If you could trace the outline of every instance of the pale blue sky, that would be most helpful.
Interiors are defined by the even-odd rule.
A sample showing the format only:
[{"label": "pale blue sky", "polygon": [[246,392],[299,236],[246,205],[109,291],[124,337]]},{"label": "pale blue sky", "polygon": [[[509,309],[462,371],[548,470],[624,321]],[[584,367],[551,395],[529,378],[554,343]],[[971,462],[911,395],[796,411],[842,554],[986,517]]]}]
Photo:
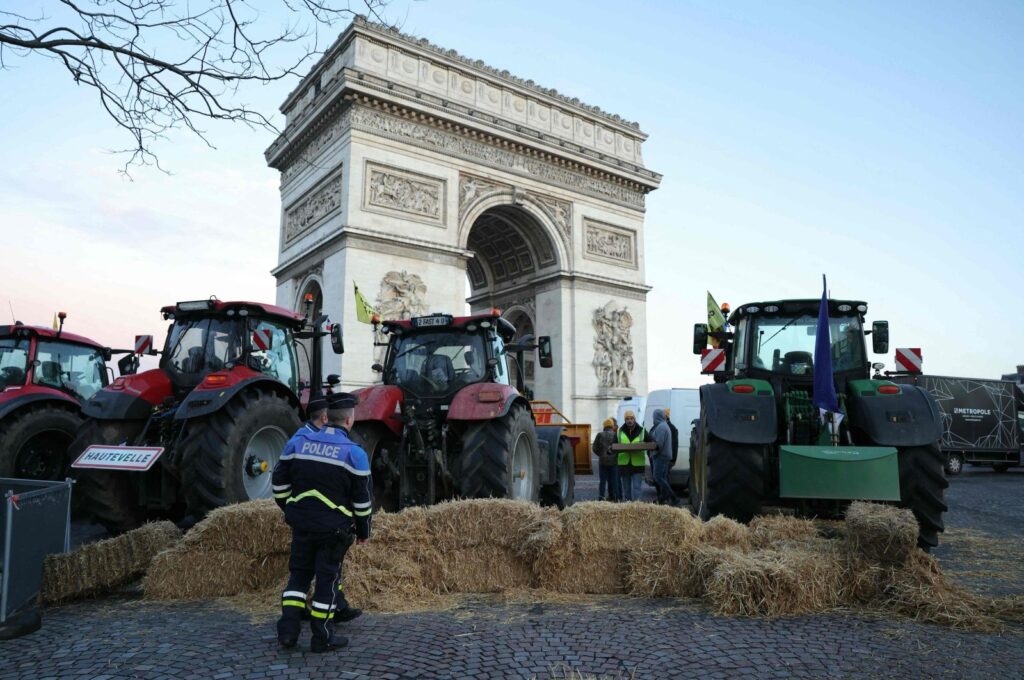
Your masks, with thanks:
[{"label": "pale blue sky", "polygon": [[[646,241],[651,388],[703,383],[688,343],[692,324],[703,319],[706,288],[733,305],[758,299],[819,296],[821,272],[827,273],[833,296],[866,299],[873,319],[888,318],[894,346],[922,346],[927,373],[996,377],[1024,361],[1024,322],[1017,306],[1022,286],[1024,187],[1022,118],[1024,58],[1024,5],[1017,3],[899,3],[467,2],[392,2],[390,17],[404,23],[404,30],[633,120],[651,135],[643,149],[647,166],[665,175],[661,189],[648,196]],[[0,73],[0,226],[5,244],[0,293],[26,322],[45,323],[59,307],[73,314],[68,326],[120,346],[135,332],[163,333],[157,308],[176,299],[209,296],[273,299],[279,212],[276,172],[265,167],[262,155],[272,136],[241,127],[209,126],[215,151],[182,131],[155,148],[174,176],[139,169],[130,183],[117,175],[119,161],[105,152],[125,145],[88,90],[74,87],[56,64],[41,60],[13,60],[13,70]],[[243,91],[243,98],[273,112],[293,85],[289,83]]]}]

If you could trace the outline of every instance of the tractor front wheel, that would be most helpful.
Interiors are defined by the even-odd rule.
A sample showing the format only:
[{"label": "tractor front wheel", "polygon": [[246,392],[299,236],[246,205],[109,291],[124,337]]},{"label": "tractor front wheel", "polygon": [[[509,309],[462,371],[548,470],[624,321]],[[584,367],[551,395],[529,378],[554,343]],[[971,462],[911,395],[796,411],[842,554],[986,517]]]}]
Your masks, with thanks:
[{"label": "tractor front wheel", "polygon": [[391,458],[398,453],[396,437],[382,425],[367,423],[356,423],[352,428],[351,439],[366,452],[370,464],[373,483],[373,509],[394,512],[399,511],[399,499],[400,479],[391,472],[395,463]]},{"label": "tractor front wheel", "polygon": [[540,470],[538,460],[539,446],[532,417],[525,407],[516,405],[503,417],[475,423],[468,427],[465,434],[461,459],[459,487],[461,498],[497,497],[537,502],[540,490]]},{"label": "tractor front wheel", "polygon": [[919,525],[918,546],[926,552],[938,545],[938,533],[944,530],[943,513],[948,509],[944,502],[944,490],[950,485],[943,472],[943,455],[936,444],[918,447],[898,448],[901,505],[912,510]]},{"label": "tractor front wheel", "polygon": [[268,390],[249,389],[236,396],[218,411],[207,417],[188,423],[186,435],[182,444],[182,482],[188,514],[198,521],[213,509],[233,503],[272,497],[272,472],[288,440],[301,425],[296,409],[284,398]]},{"label": "tractor front wheel", "polygon": [[48,480],[63,480],[68,474],[70,462],[67,452],[82,422],[81,416],[65,408],[48,406],[41,408],[31,408],[23,409],[5,421],[0,429],[0,477]]},{"label": "tractor front wheel", "polygon": [[690,504],[695,515],[706,521],[712,517],[720,514],[742,522],[747,522],[760,512],[765,495],[765,459],[763,447],[731,443],[715,437],[706,426],[706,421],[703,416],[697,431],[697,449],[691,454],[690,485]]},{"label": "tractor front wheel", "polygon": [[[78,497],[75,505],[102,525],[112,534],[118,534],[139,527],[147,518],[145,509],[140,505],[138,490],[134,482],[139,473],[81,469],[76,471],[76,482],[72,493]],[[88,419],[78,431],[69,451],[69,457],[74,460],[89,446],[95,444],[119,445],[125,443],[130,444],[144,424],[140,421],[104,421]]]}]

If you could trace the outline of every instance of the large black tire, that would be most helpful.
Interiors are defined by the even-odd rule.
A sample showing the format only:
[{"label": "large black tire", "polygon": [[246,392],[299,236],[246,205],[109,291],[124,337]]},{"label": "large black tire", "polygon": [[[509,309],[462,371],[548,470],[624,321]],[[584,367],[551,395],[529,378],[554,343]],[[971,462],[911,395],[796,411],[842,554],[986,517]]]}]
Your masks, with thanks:
[{"label": "large black tire", "polygon": [[[140,473],[80,469],[75,471],[76,482],[72,494],[78,499],[74,505],[103,526],[112,534],[118,534],[139,527],[146,519],[146,510],[140,506],[138,492],[133,475]],[[89,446],[95,444],[119,444],[129,441],[138,434],[144,424],[140,421],[103,421],[87,419],[79,429],[69,451],[72,460],[76,458]]]},{"label": "large black tire", "polygon": [[229,504],[272,496],[271,475],[286,443],[301,425],[296,409],[284,398],[272,392],[256,388],[244,390],[219,410],[209,416],[186,423],[187,431],[181,446],[181,475],[187,513],[198,521],[211,511]]},{"label": "large black tire", "polygon": [[69,448],[82,424],[82,417],[77,413],[68,409],[50,405],[39,408],[24,408],[5,419],[0,427],[0,477],[49,480],[64,480],[70,472]]},{"label": "large black tire", "polygon": [[765,496],[765,481],[766,477],[764,447],[726,442],[711,434],[703,415],[697,433],[697,449],[690,471],[691,484],[690,503],[693,512],[703,520],[707,520],[716,515],[723,515],[741,522],[748,522],[761,511]]},{"label": "large black tire", "polygon": [[541,491],[541,504],[556,507],[561,510],[574,503],[575,479],[575,467],[574,452],[571,444],[567,438],[563,437],[559,439],[559,449],[556,467],[556,483],[542,486]]},{"label": "large black tire", "polygon": [[918,546],[926,552],[938,545],[938,533],[944,531],[943,513],[948,509],[944,501],[944,491],[950,484],[943,473],[944,457],[937,445],[898,448],[901,505],[912,510],[919,525]]},{"label": "large black tire", "polygon": [[[351,439],[361,446],[367,454],[370,464],[373,483],[373,511],[381,510],[389,512],[398,512],[399,506],[400,480],[392,476],[385,462],[383,452],[387,451],[390,455],[397,455],[397,438],[382,425],[374,423],[355,423],[351,432]],[[391,488],[386,485],[390,476]]]},{"label": "large black tire", "polygon": [[460,496],[464,498],[498,497],[538,502],[540,490],[539,446],[533,419],[525,407],[516,405],[503,417],[476,423],[467,428],[464,438],[459,473]]}]

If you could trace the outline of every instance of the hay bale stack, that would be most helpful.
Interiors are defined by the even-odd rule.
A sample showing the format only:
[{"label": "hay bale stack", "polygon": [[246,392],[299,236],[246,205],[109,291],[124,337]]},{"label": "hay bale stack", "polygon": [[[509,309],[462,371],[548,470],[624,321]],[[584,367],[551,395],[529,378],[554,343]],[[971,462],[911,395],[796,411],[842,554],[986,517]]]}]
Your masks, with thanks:
[{"label": "hay bale stack", "polygon": [[143,575],[156,555],[179,541],[182,534],[172,522],[149,523],[119,536],[83,546],[69,553],[47,555],[44,564],[39,600],[46,605],[85,596],[101,594]]},{"label": "hay bale stack", "polygon": [[918,525],[911,511],[891,506],[862,502],[853,502],[846,513],[846,544],[850,552],[878,564],[895,566],[904,564],[917,550]]},{"label": "hay bale stack", "polygon": [[230,505],[214,510],[184,536],[183,543],[187,548],[205,551],[224,551],[242,553],[256,558],[276,553],[289,553],[290,547],[291,531],[285,523],[282,511],[271,498]]},{"label": "hay bale stack", "polygon": [[180,545],[160,553],[151,564],[144,581],[144,594],[147,599],[162,600],[181,600],[202,599],[239,594],[255,590],[258,581],[256,565],[258,559],[241,552],[221,550],[200,550]]},{"label": "hay bale stack", "polygon": [[[623,593],[634,586],[627,582],[629,554],[634,551],[649,549],[653,552],[686,551],[701,533],[701,523],[686,510],[643,503],[612,504],[597,502],[585,502],[573,506],[562,512],[562,531],[543,551],[536,564],[538,583],[542,588],[558,592],[576,594],[586,593],[605,594]],[[633,579],[640,589],[653,587],[641,585],[650,580],[650,570],[657,567],[648,566],[647,571]]]},{"label": "hay bale stack", "polygon": [[747,553],[724,550],[706,583],[707,594],[717,614],[723,615],[773,618],[824,611],[837,605],[843,597],[843,563],[838,553],[817,553],[801,550],[778,551],[765,549]]},{"label": "hay bale stack", "polygon": [[724,516],[719,515],[712,518],[701,526],[700,540],[702,544],[723,549],[734,549],[742,551],[746,551],[752,548],[752,539],[749,527]]},{"label": "hay bale stack", "polygon": [[789,544],[810,544],[816,542],[819,538],[818,529],[812,521],[784,515],[770,515],[754,517],[749,524],[749,530],[752,547],[759,549],[769,548],[781,543]]},{"label": "hay bale stack", "polygon": [[389,612],[413,611],[441,606],[447,601],[440,589],[439,573],[443,573],[436,551],[395,550],[387,543],[375,539],[363,544],[353,546],[346,555],[342,580],[346,596],[351,605],[370,611]]}]

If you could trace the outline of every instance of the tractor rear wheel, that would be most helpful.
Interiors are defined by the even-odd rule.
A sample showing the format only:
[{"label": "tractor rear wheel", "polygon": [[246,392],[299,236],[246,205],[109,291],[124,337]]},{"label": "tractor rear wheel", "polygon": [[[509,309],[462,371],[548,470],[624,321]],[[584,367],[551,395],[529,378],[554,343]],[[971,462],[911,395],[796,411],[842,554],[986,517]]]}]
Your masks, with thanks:
[{"label": "tractor rear wheel", "polygon": [[943,472],[943,455],[936,444],[926,446],[899,448],[898,453],[901,500],[900,505],[911,509],[919,525],[918,546],[926,552],[938,545],[938,532],[944,531],[943,513],[948,509],[944,502],[944,490],[950,485]]},{"label": "tractor rear wheel", "polygon": [[[136,473],[81,469],[76,471],[76,482],[72,493],[78,497],[75,505],[102,525],[112,534],[119,534],[142,525],[147,518],[145,509],[140,505],[138,490],[134,483]],[[73,461],[89,446],[95,444],[118,445],[132,440],[145,424],[140,421],[104,421],[87,419],[78,431],[69,451],[69,456]]]},{"label": "tractor rear wheel", "polygon": [[23,409],[5,421],[0,429],[0,477],[48,480],[63,480],[69,472],[68,450],[82,422],[82,417],[73,411],[53,406]]},{"label": "tractor rear wheel", "polygon": [[760,446],[739,444],[724,441],[712,435],[703,416],[697,431],[697,448],[691,461],[690,480],[690,504],[695,515],[706,521],[712,517],[721,514],[741,522],[747,522],[760,512],[765,495],[765,463],[764,448]]},{"label": "tractor rear wheel", "polygon": [[181,475],[187,511],[194,519],[199,520],[212,510],[233,503],[272,497],[272,472],[287,442],[301,425],[296,409],[284,398],[268,390],[248,389],[237,395],[222,408],[209,416],[188,422],[186,434],[181,446]]},{"label": "tractor rear wheel", "polygon": [[525,407],[516,405],[503,417],[475,423],[467,428],[464,438],[460,469],[460,497],[467,498],[496,497],[537,502],[540,490],[540,471],[538,459],[539,446],[532,417]]},{"label": "tractor rear wheel", "polygon": [[369,423],[355,423],[351,432],[351,439],[367,452],[373,483],[373,511],[382,510],[388,512],[397,512],[399,508],[399,479],[393,475],[388,464],[391,456],[396,456],[398,442],[394,435],[383,426]]}]

